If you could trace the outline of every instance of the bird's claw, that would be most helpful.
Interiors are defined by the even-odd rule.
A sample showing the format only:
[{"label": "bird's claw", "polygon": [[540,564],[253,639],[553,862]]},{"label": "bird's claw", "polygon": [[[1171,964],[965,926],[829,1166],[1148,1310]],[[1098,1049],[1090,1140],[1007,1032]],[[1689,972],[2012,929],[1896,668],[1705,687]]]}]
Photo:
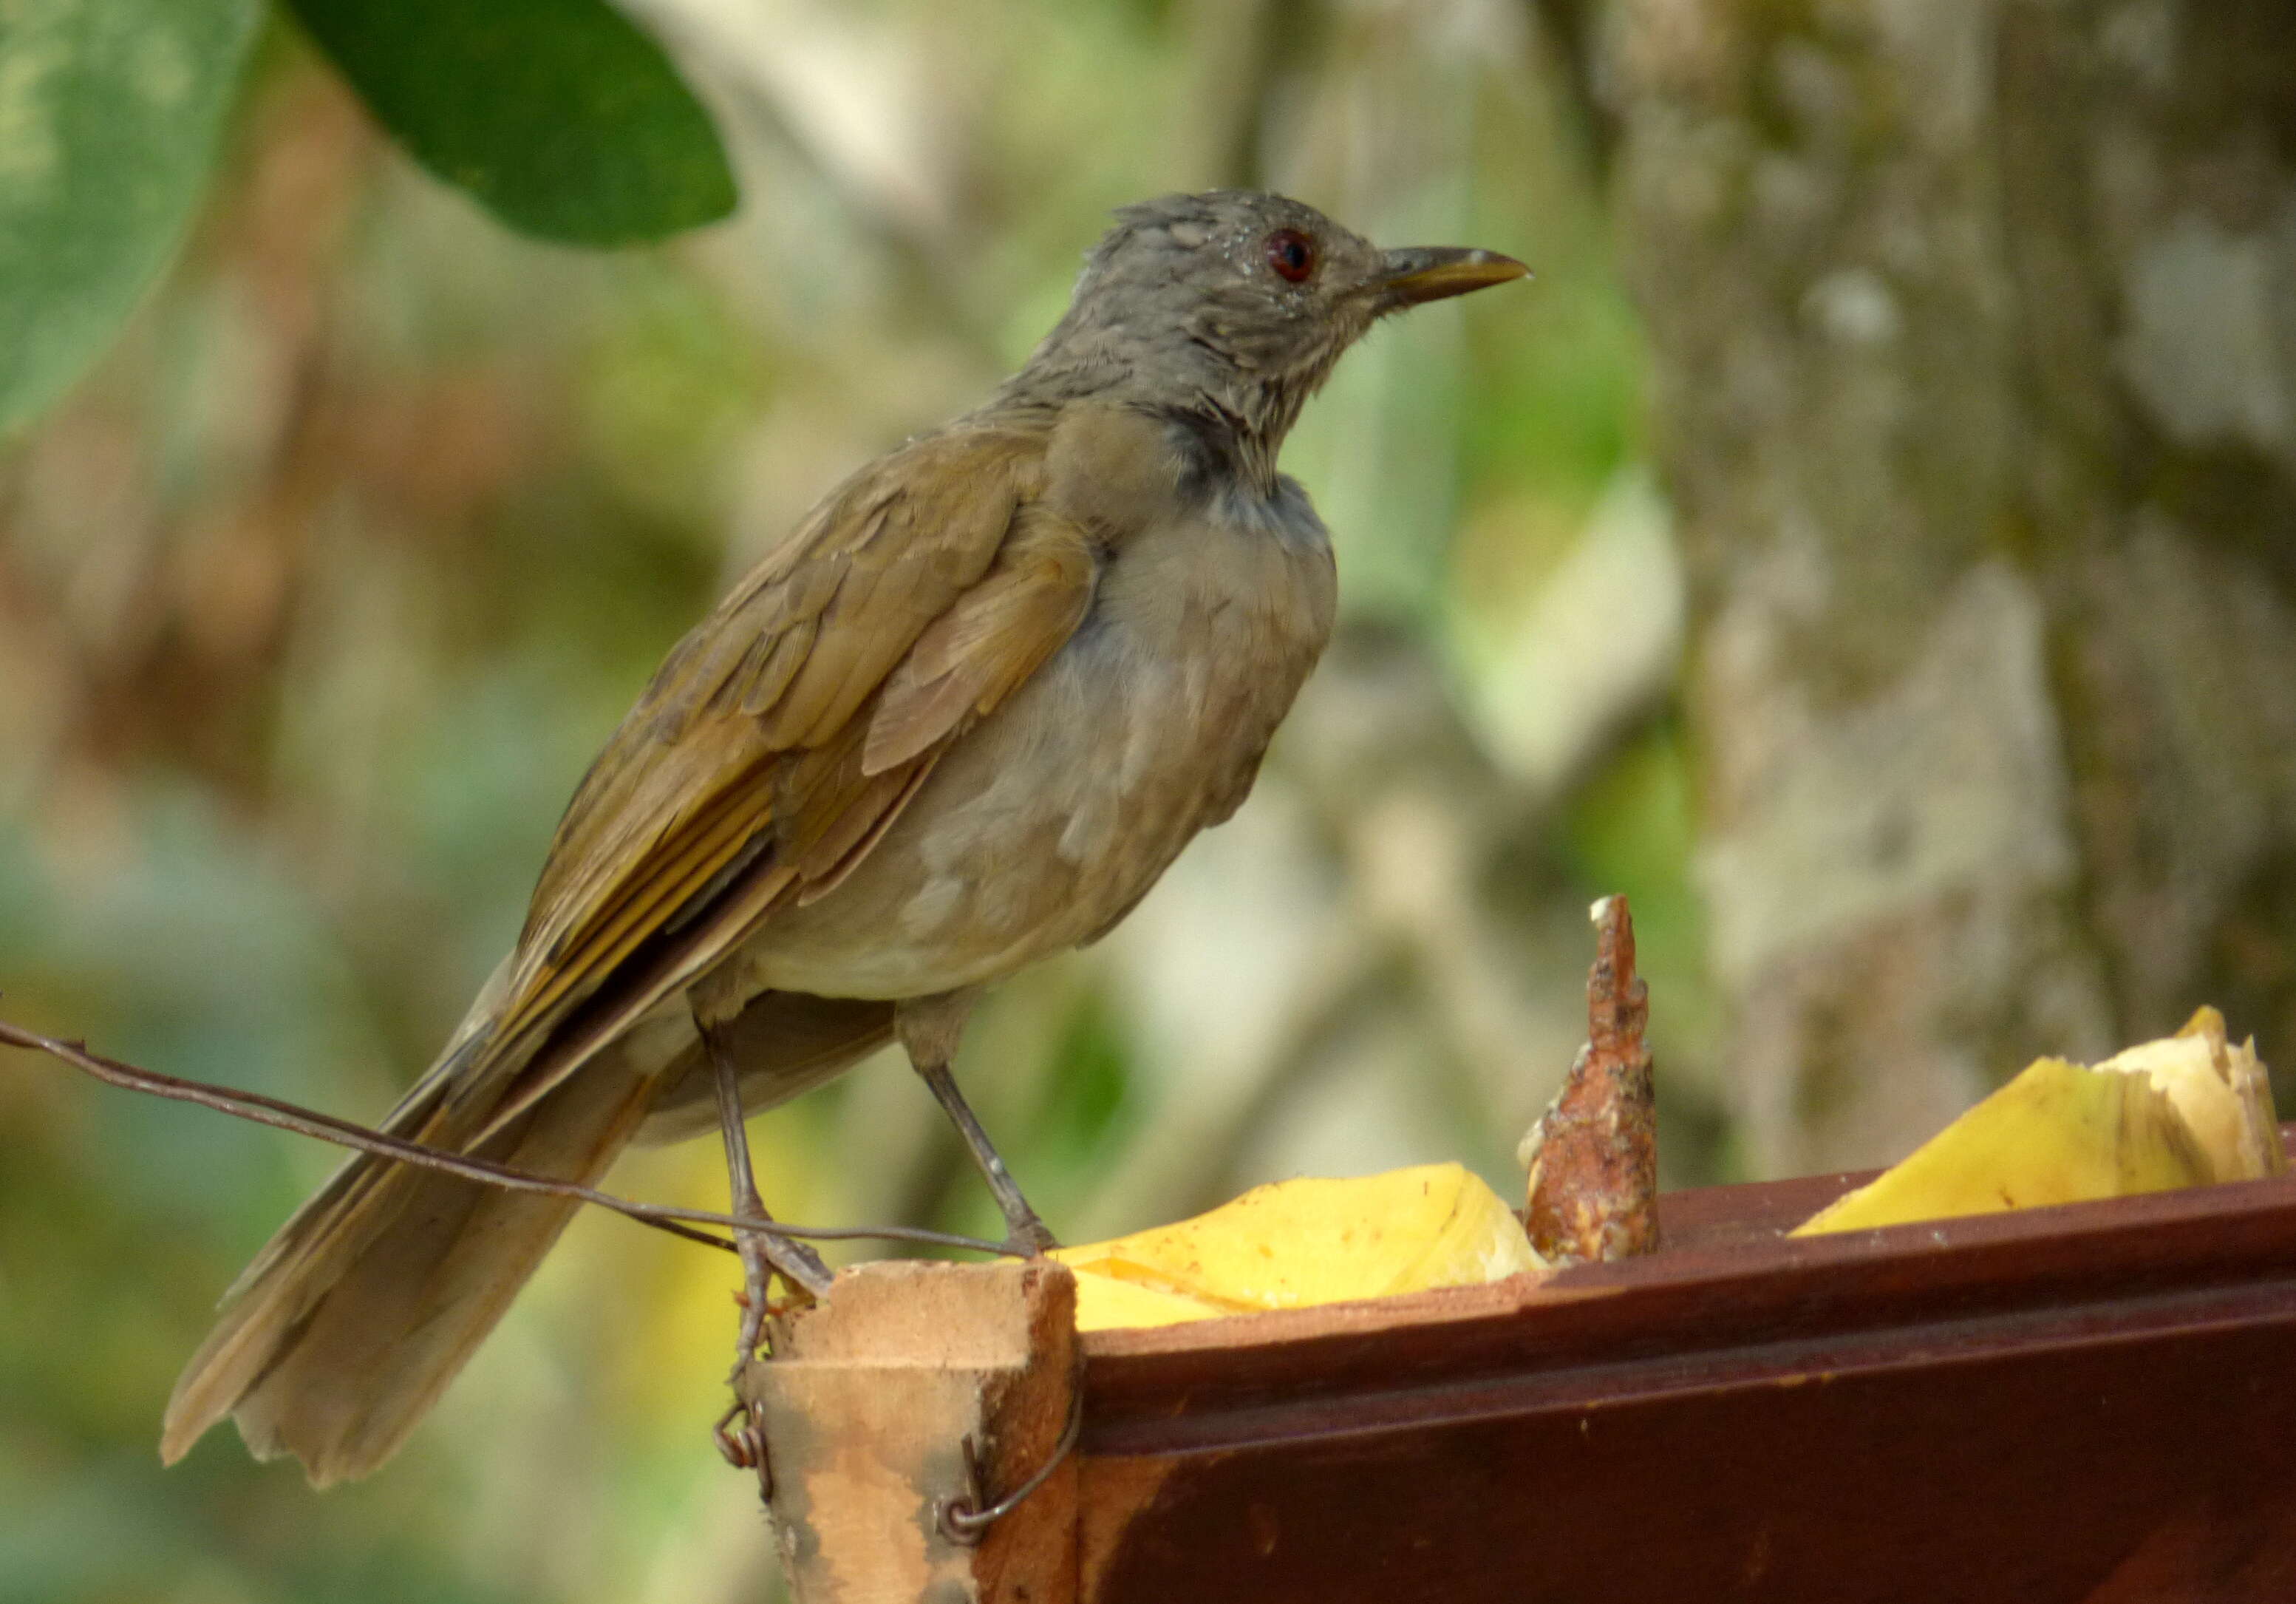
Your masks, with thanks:
[{"label": "bird's claw", "polygon": [[1033,1258],[1041,1256],[1059,1247],[1058,1240],[1036,1215],[1031,1214],[1024,1220],[1010,1222],[1007,1237],[1001,1247],[1004,1252],[1014,1257]]}]

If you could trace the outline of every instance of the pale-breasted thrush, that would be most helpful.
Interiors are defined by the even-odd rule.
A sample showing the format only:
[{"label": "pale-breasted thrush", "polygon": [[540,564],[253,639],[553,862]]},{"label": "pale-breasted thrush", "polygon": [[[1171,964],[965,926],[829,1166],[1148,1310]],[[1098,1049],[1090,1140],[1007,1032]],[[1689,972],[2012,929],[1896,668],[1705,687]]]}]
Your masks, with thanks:
[{"label": "pale-breasted thrush", "polygon": [[[1090,255],[1068,312],[1021,369],[979,408],[874,460],[840,485],[676,647],[583,779],[552,843],[522,934],[435,1065],[386,1120],[393,1134],[558,1177],[594,1180],[628,1141],[724,1129],[740,1214],[757,1215],[739,1115],[785,1100],[897,1038],[964,1135],[1024,1248],[1049,1243],[949,1076],[962,1024],[979,989],[1044,956],[1094,941],[1125,916],[1196,832],[1233,814],[1332,626],[1335,571],[1324,525],[1275,457],[1300,410],[1348,348],[1383,315],[1521,276],[1521,264],[1480,250],[1380,250],[1303,204],[1268,194],[1223,191],[1132,206]],[[318,1484],[372,1470],[395,1449],[507,1307],[576,1206],[363,1156],[349,1161],[250,1265],[170,1401],[161,1452],[172,1460],[226,1412],[258,1456],[294,1453]],[[816,1289],[827,1277],[809,1251],[745,1237],[753,1312],[769,1266]]]}]

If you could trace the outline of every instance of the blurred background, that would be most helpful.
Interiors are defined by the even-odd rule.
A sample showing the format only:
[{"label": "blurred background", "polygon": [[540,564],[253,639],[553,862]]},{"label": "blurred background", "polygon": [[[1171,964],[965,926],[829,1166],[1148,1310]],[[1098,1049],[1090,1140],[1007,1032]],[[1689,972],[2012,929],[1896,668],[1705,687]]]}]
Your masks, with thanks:
[{"label": "blurred background", "polygon": [[[0,987],[7,1016],[144,1064],[372,1119],[424,1065],[518,928],[546,839],[578,775],[672,641],[849,468],[974,403],[1051,325],[1111,207],[1175,188],[1277,187],[1389,243],[1479,243],[1530,261],[1537,281],[1390,325],[1347,360],[1285,452],[1337,539],[1344,621],[1242,814],[1201,841],[1108,942],[1004,985],[975,1019],[961,1074],[1033,1199],[1072,1241],[1182,1216],[1264,1180],[1460,1157],[1514,1196],[1513,1150],[1580,1040],[1591,898],[1630,893],[1652,992],[1668,1185],[1886,1163],[2038,1052],[2095,1057],[2215,1001],[2276,1060],[2296,1042],[2296,5],[1742,0],[649,0],[634,7],[709,103],[740,180],[739,213],[665,245],[594,253],[522,239],[410,162],[291,23],[258,37],[185,247],[93,373],[0,445]],[[769,1596],[771,1542],[750,1484],[709,1450],[733,1320],[733,1263],[611,1218],[584,1217],[406,1452],[373,1480],[321,1497],[220,1432],[165,1475],[153,1450],[164,1396],[230,1277],[334,1161],[316,1146],[12,1058],[0,1065],[0,1600],[726,1600]],[[993,1228],[996,1213],[921,1086],[889,1057],[755,1123],[766,1200],[785,1218]],[[709,1142],[633,1156],[611,1181],[623,1193],[720,1206],[723,1167]]]}]

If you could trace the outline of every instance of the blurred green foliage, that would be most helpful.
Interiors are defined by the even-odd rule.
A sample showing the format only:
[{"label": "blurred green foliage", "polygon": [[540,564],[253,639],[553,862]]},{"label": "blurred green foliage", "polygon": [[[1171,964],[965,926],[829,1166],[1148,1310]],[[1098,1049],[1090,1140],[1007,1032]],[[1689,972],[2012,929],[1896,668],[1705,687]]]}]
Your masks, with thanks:
[{"label": "blurred green foliage", "polygon": [[204,186],[221,127],[262,12],[257,0],[119,0],[94,6],[70,0],[22,0],[0,17],[0,434],[39,412],[86,368],[174,253]]},{"label": "blurred green foliage", "polygon": [[[1636,899],[1669,1093],[1671,1178],[1696,1179],[1714,1122],[1701,1089],[1705,1018],[1674,673],[1679,604],[1662,504],[1639,496],[1641,352],[1595,194],[1524,12],[1477,4],[1309,5],[664,0],[645,9],[705,70],[747,205],[730,222],[661,250],[597,257],[517,239],[406,162],[332,72],[291,37],[261,55],[184,258],[70,401],[0,454],[0,987],[9,1016],[149,1065],[372,1117],[426,1063],[516,931],[551,827],[582,768],[668,645],[852,465],[973,402],[1049,327],[1109,208],[1154,192],[1226,183],[1284,188],[1386,242],[1483,243],[1533,262],[1535,284],[1398,321],[1351,357],[1286,452],[1340,541],[1348,621],[1242,815],[1201,841],[1115,937],[1002,988],[972,1030],[960,1073],[1038,1204],[1072,1238],[1169,1219],[1272,1176],[1464,1156],[1512,1192],[1511,1151],[1582,1034],[1587,901],[1624,888]],[[731,1331],[733,1265],[614,1219],[583,1218],[406,1454],[375,1479],[320,1498],[220,1434],[165,1475],[152,1450],[160,1407],[216,1296],[333,1158],[303,1143],[172,1105],[144,1104],[14,1057],[0,1071],[0,1600],[701,1600],[762,1596],[772,1561],[752,1491],[708,1449]],[[994,1212],[914,1078],[885,1057],[754,1126],[769,1204],[792,1218],[988,1225]],[[720,1204],[714,1144],[634,1154],[611,1183],[636,1196]]]},{"label": "blurred green foliage", "polygon": [[382,122],[428,169],[465,190],[511,226],[540,237],[603,246],[654,239],[726,217],[736,201],[732,175],[709,119],[655,43],[603,0],[288,0],[295,14]]},{"label": "blurred green foliage", "polygon": [[[20,0],[0,13],[0,437],[35,416],[86,371],[170,259],[212,175],[219,139],[265,12],[259,0]],[[656,43],[603,0],[286,0],[301,22],[408,153],[513,227],[539,238],[597,246],[652,241],[726,217],[737,201],[732,172],[712,122]]]}]

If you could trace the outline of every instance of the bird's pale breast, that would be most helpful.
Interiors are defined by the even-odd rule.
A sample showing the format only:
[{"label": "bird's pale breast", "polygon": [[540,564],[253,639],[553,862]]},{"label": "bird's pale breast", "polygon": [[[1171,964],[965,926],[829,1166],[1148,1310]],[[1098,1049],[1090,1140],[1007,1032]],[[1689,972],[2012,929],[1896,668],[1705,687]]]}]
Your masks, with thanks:
[{"label": "bird's pale breast", "polygon": [[1229,498],[1209,512],[1142,531],[1108,560],[1086,621],[1029,683],[950,751],[895,826],[848,880],[816,902],[773,914],[736,956],[745,987],[890,999],[925,995],[997,978],[1037,958],[1095,939],[1135,903],[1199,829],[1226,818],[1248,791],[1267,744],[1325,643],[1334,612],[1334,577],[1330,546],[1303,493],[1285,481],[1267,500]]}]

